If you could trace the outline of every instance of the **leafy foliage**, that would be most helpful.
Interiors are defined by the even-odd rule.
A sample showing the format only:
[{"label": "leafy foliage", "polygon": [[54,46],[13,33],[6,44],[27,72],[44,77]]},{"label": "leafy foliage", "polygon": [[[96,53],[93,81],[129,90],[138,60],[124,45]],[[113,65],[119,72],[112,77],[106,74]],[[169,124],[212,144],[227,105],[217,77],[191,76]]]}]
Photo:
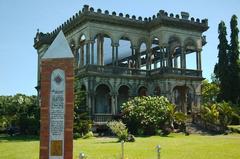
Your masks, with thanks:
[{"label": "leafy foliage", "polygon": [[[81,135],[80,136],[84,136],[86,134],[91,130],[92,126],[92,122],[89,118],[89,112],[87,108],[86,101],[86,93],[85,89],[82,88],[78,86],[79,80],[76,76],[75,80],[75,84],[74,93],[75,96],[74,101],[74,133],[80,134]],[[75,136],[79,136],[79,135],[75,135]]]},{"label": "leafy foliage", "polygon": [[[128,124],[127,125],[131,133],[137,134],[140,135],[151,135],[156,134],[159,129],[166,129],[170,128],[173,129],[173,124],[176,120],[176,116],[180,117],[177,112],[176,111],[176,107],[169,102],[167,98],[163,97],[155,97],[147,96],[149,97],[144,96],[146,97],[136,97],[133,99],[123,104],[122,108],[123,110],[123,116],[124,122]],[[182,120],[179,117],[178,121]],[[182,116],[184,116],[183,113]]]},{"label": "leafy foliage", "polygon": [[17,94],[14,96],[0,96],[0,110],[1,114],[0,119],[0,127],[3,131],[4,130],[8,129],[10,134],[15,134],[17,130],[19,134],[26,134],[37,135],[39,132],[40,122],[39,124],[40,117],[39,113],[40,109],[37,102],[37,97],[35,96],[28,96],[21,94]]},{"label": "leafy foliage", "polygon": [[127,141],[128,135],[128,130],[125,124],[123,123],[121,122],[123,121],[111,121],[107,123],[107,125],[111,130],[115,135],[116,133],[117,138],[118,136],[119,141]]},{"label": "leafy foliage", "polygon": [[205,103],[213,103],[217,102],[217,96],[219,93],[220,89],[218,85],[219,84],[217,84],[213,82],[210,83],[206,80],[205,79],[202,83],[202,102]]},{"label": "leafy foliage", "polygon": [[203,120],[207,123],[216,124],[214,125],[219,125],[226,129],[227,127],[231,122],[233,117],[235,117],[239,118],[239,117],[232,107],[231,108],[231,104],[226,102],[220,102],[222,103],[217,103],[206,105],[203,106],[201,112],[201,116]]}]

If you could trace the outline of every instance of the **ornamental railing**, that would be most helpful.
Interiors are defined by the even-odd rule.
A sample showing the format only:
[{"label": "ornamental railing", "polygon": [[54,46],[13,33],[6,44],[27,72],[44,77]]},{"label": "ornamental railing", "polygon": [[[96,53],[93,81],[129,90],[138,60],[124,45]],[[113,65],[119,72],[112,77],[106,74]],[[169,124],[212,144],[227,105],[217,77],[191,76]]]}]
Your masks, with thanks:
[{"label": "ornamental railing", "polygon": [[95,114],[92,116],[92,120],[96,123],[106,123],[107,121],[111,121],[113,119],[113,115],[111,114]]},{"label": "ornamental railing", "polygon": [[202,71],[200,70],[196,70],[186,69],[176,68],[165,67],[156,69],[150,71],[150,75],[155,75],[159,74],[164,75],[164,74],[168,75],[172,75],[187,76],[202,77]]}]

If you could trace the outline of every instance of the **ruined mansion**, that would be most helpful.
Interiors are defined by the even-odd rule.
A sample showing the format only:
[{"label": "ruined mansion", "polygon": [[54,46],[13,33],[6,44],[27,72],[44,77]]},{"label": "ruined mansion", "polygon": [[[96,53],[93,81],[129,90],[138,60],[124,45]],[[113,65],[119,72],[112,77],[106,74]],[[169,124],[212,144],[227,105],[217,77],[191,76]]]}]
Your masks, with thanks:
[{"label": "ruined mansion", "polygon": [[120,113],[122,103],[135,96],[164,96],[177,106],[177,109],[185,113],[194,113],[199,111],[201,100],[201,82],[203,79],[202,75],[201,58],[202,47],[206,44],[206,40],[202,33],[208,30],[208,20],[190,17],[188,12],[183,12],[179,15],[170,14],[163,10],[148,18],[137,17],[133,15],[106,11],[99,9],[95,10],[87,5],[84,5],[83,9],[53,31],[48,33],[37,32],[34,42],[34,46],[38,54],[38,89],[42,89],[39,84],[40,78],[40,71],[41,58],[51,44],[58,33],[62,30],[69,44],[75,59],[75,72],[79,79],[79,89],[86,91],[86,103],[92,120],[96,123],[103,123],[112,119],[116,115]]}]

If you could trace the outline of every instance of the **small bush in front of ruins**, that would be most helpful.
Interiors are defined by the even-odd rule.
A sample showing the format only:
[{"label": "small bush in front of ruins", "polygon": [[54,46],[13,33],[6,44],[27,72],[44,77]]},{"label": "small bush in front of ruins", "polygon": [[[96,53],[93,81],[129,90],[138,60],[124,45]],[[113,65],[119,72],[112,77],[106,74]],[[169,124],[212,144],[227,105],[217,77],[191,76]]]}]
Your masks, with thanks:
[{"label": "small bush in front of ruins", "polygon": [[123,116],[123,120],[127,125],[128,128],[131,133],[139,135],[153,135],[157,134],[158,130],[166,127],[170,127],[174,121],[174,117],[175,107],[170,103],[166,97],[157,97],[146,96],[142,97],[136,97],[133,99],[123,104],[122,109]]},{"label": "small bush in front of ruins", "polygon": [[107,123],[107,126],[111,129],[112,133],[116,135],[119,141],[127,141],[134,142],[135,140],[133,134],[132,136],[128,134],[128,130],[125,124],[121,121],[111,121]]}]

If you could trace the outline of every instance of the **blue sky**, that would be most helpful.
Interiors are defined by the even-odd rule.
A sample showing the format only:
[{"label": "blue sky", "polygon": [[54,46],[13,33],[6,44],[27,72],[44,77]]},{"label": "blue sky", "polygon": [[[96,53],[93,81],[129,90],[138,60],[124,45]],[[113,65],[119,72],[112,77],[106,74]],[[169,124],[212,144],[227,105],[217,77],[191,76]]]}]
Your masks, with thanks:
[{"label": "blue sky", "polygon": [[190,13],[190,16],[201,19],[208,18],[210,29],[204,33],[207,37],[208,44],[203,49],[202,59],[203,71],[203,76],[209,80],[215,64],[217,60],[217,55],[218,35],[217,30],[218,24],[221,20],[225,21],[228,28],[228,34],[230,34],[229,29],[229,24],[231,16],[235,14],[240,18],[239,0],[203,0],[199,1],[195,0],[147,0],[123,0],[119,1],[113,0],[43,0],[39,1],[29,0],[1,0],[0,3],[0,95],[13,95],[17,93],[23,93],[29,95],[37,94],[34,88],[36,86],[37,68],[37,55],[36,51],[33,47],[33,39],[35,36],[37,29],[39,28],[41,32],[50,32],[80,10],[81,10],[84,4],[88,4],[96,9],[100,8],[103,10],[115,11],[121,13],[145,17],[151,16],[162,9],[169,13],[180,14],[181,11],[186,11]]}]

